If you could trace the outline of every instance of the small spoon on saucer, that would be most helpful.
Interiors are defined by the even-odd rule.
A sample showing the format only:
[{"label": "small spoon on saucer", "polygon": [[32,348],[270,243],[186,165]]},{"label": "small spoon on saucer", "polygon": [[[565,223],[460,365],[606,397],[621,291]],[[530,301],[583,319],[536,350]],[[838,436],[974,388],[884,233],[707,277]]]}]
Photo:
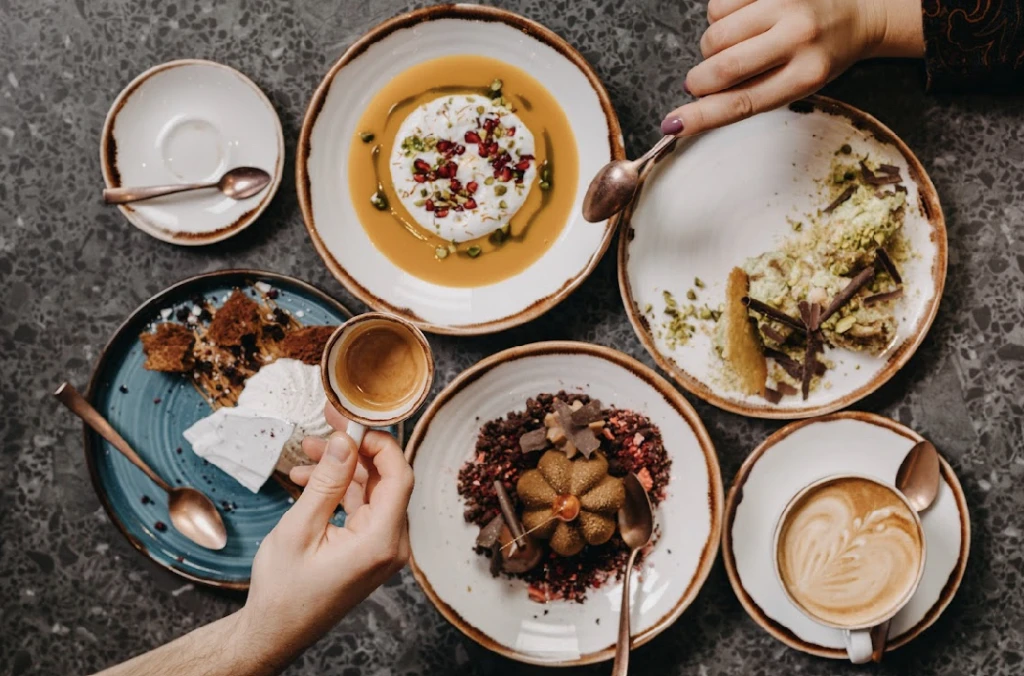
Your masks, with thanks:
[{"label": "small spoon on saucer", "polygon": [[653,509],[646,492],[635,474],[629,473],[623,479],[626,496],[625,503],[618,513],[618,524],[620,535],[631,551],[625,569],[618,635],[615,655],[612,672],[612,676],[627,676],[631,642],[630,615],[630,587],[631,575],[638,552],[649,543],[653,534],[654,522]]},{"label": "small spoon on saucer", "polygon": [[[931,442],[924,440],[915,444],[901,463],[896,476],[896,485],[916,512],[921,513],[928,509],[934,501],[939,490],[941,469],[937,451]],[[880,664],[886,647],[890,622],[886,621],[872,629],[871,634],[873,648],[872,661]]]},{"label": "small spoon on saucer", "polygon": [[169,495],[168,508],[170,520],[174,527],[186,537],[202,547],[214,550],[222,549],[227,543],[227,533],[220,515],[212,501],[200,491],[190,487],[171,487],[148,466],[100,413],[72,386],[65,382],[54,393],[56,398],[138,467],[156,484]]},{"label": "small spoon on saucer", "polygon": [[196,183],[145,187],[126,187],[108,188],[103,191],[104,201],[108,204],[124,204],[194,190],[215,188],[228,197],[237,200],[246,199],[260,193],[271,181],[271,176],[264,170],[254,167],[237,167],[226,172],[216,181]]},{"label": "small spoon on saucer", "polygon": [[590,223],[600,222],[608,219],[624,210],[633,198],[640,181],[641,169],[650,161],[656,159],[678,140],[673,136],[663,136],[647,153],[635,160],[615,160],[602,167],[591,182],[583,202],[583,216]]}]

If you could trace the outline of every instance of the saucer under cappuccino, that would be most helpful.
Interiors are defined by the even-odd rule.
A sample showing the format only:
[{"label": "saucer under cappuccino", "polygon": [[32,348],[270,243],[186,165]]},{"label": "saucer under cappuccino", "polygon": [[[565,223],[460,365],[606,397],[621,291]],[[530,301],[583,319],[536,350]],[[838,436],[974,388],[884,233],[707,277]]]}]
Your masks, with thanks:
[{"label": "saucer under cappuccino", "polygon": [[916,515],[894,489],[862,477],[839,477],[813,485],[796,497],[784,515],[776,535],[776,560],[779,577],[790,597],[805,613],[826,624],[841,628],[868,627],[883,621],[902,607],[916,588],[921,572],[924,555],[923,535]]}]

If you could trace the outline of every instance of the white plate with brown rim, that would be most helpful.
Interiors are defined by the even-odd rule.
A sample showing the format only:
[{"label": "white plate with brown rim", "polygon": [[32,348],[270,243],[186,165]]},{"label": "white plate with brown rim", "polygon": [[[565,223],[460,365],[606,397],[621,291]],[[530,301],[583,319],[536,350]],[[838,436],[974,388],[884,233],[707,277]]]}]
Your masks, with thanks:
[{"label": "white plate with brown rim", "polygon": [[226,170],[247,165],[265,170],[272,178],[270,185],[255,196],[237,201],[211,189],[184,193],[118,206],[122,213],[135,226],[154,237],[177,245],[198,246],[224,240],[249,226],[270,203],[281,181],[284,159],[284,144],[281,123],[269,99],[248,77],[230,67],[210,61],[187,59],[158,64],[139,75],[117,96],[107,115],[101,139],[100,158],[106,187],[166,185],[217,180]]},{"label": "white plate with brown rim", "polygon": [[[791,648],[822,657],[848,660],[842,631],[820,625],[806,616],[789,598],[776,577],[772,546],[776,524],[787,504],[801,489],[819,479],[840,474],[860,474],[892,485],[899,467],[907,453],[923,437],[899,423],[871,413],[841,412],[819,418],[791,423],[769,437],[751,453],[738,472],[727,497],[722,540],[724,562],[731,585],[749,616],[771,635]],[[970,545],[970,517],[962,487],[949,464],[941,458],[941,482],[937,499],[921,517],[927,549],[925,569],[919,587],[907,605],[893,618],[887,650],[893,650],[909,643],[934,623],[953,599],[966,569]]]},{"label": "white plate with brown rim", "polygon": [[[351,46],[329,70],[309,103],[298,145],[296,180],[303,217],[315,247],[334,276],[369,306],[405,317],[427,332],[463,335],[491,333],[524,323],[549,310],[575,289],[595,267],[609,244],[616,223],[589,224],[582,219],[581,206],[588,179],[610,159],[624,157],[621,131],[606,91],[583,57],[555,33],[534,22],[502,9],[460,4],[424,8],[387,20]],[[480,96],[478,111],[489,105],[488,90],[495,78],[502,82],[502,94],[534,136],[533,168],[525,173],[526,202],[510,220],[511,238],[497,244],[487,236],[458,242],[449,252],[440,207],[435,208],[436,192],[424,194],[416,206],[398,196],[394,152],[408,137],[401,124],[422,105],[451,95]],[[478,146],[457,125],[450,140],[467,148],[453,157],[466,192],[457,206],[485,208],[504,186],[481,182],[470,194],[465,162],[478,160]],[[423,187],[445,191],[449,184],[441,177]],[[437,141],[446,133],[433,128],[422,136]],[[539,188],[543,175],[549,176],[548,191]],[[387,201],[371,200],[379,188]],[[431,144],[423,156],[435,161]]]},{"label": "white plate with brown rim", "polygon": [[[937,312],[946,276],[947,242],[944,219],[935,189],[919,160],[895,134],[870,115],[830,98],[817,96],[683,142],[651,172],[624,227],[618,250],[620,290],[629,318],[642,343],[661,368],[692,393],[721,408],[744,415],[767,418],[798,418],[820,415],[849,406],[884,384],[908,361],[925,336]],[[903,231],[913,253],[902,265],[905,295],[896,302],[897,338],[878,356],[842,349],[829,349],[824,357],[834,363],[805,402],[799,395],[785,397],[775,405],[758,395],[745,395],[730,387],[712,341],[713,328],[701,323],[688,343],[673,346],[663,327],[666,290],[685,304],[687,291],[694,291],[698,303],[714,308],[724,301],[725,282],[730,270],[750,258],[778,248],[783,239],[793,235],[793,223],[823,207],[818,181],[829,175],[831,162],[842,145],[849,144],[852,157],[864,156],[899,167],[908,196]]]},{"label": "white plate with brown rim", "polygon": [[542,393],[584,392],[608,405],[643,413],[660,428],[672,466],[665,499],[655,512],[660,535],[639,572],[634,572],[632,628],[634,647],[647,642],[674,622],[696,597],[716,556],[720,534],[723,490],[715,450],[695,411],[669,382],[634,359],[609,348],[574,342],[545,342],[509,349],[482,361],[461,374],[436,398],[413,431],[406,452],[417,478],[409,509],[412,572],[440,613],[467,636],[492,651],[523,662],[553,666],[576,666],[613,657],[622,584],[611,580],[589,593],[586,602],[550,601],[543,605],[530,600],[525,581],[490,577],[488,560],[473,551],[479,529],[465,521],[457,484],[458,470],[472,458],[482,422],[525,408],[527,399]]}]

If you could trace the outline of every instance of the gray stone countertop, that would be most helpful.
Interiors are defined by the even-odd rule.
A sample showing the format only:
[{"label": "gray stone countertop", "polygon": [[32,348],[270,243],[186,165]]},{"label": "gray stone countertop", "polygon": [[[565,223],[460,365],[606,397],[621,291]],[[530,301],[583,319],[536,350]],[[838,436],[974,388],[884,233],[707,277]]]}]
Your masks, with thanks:
[{"label": "gray stone countertop", "polygon": [[[311,91],[344,48],[376,23],[409,8],[402,0],[169,0],[0,0],[0,468],[0,674],[91,672],[151,648],[239,608],[242,598],[192,587],[139,556],[106,519],[86,475],[79,426],[49,395],[61,379],[84,385],[100,350],[117,325],[144,299],[187,275],[230,267],[256,267],[291,274],[318,284],[356,310],[363,308],[330,276],[308,240],[292,186],[295,142]],[[968,572],[957,597],[936,625],[873,672],[883,674],[1018,674],[1024,672],[1024,490],[1018,484],[1024,477],[1024,116],[1021,98],[929,96],[919,63],[874,63],[859,66],[828,87],[826,92],[873,114],[895,130],[919,156],[935,182],[947,217],[950,255],[946,292],[936,321],[921,349],[894,380],[855,408],[894,417],[932,439],[959,473],[970,507],[974,526]],[[284,183],[270,207],[252,228],[227,242],[199,249],[177,248],[153,239],[101,204],[98,141],[105,114],[117,91],[146,67],[183,56],[207,58],[236,67],[261,85],[282,118],[288,155]],[[698,40],[706,24],[704,3],[599,0],[499,3],[547,25],[581,50],[611,91],[633,157],[657,139],[661,116],[681,100],[685,69],[699,59]],[[442,620],[406,570],[370,597],[287,671],[291,675],[475,674],[542,673],[487,653]],[[802,655],[777,643],[748,618],[734,597],[719,559],[699,598],[677,623],[634,655],[634,674],[851,674],[869,670]],[[439,359],[438,388],[480,358],[510,346],[545,339],[575,339],[612,346],[650,364],[621,307],[613,256],[607,256],[591,278],[555,311],[521,328],[479,339],[431,338]],[[732,416],[688,396],[710,431],[727,485],[750,450],[781,424]],[[608,673],[608,664],[578,670],[587,674]]]}]

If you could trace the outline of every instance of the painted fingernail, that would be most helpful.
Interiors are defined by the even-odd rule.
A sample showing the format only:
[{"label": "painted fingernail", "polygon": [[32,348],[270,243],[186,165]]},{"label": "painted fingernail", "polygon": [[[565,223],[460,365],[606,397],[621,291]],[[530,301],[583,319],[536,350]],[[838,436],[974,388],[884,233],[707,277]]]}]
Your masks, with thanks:
[{"label": "painted fingernail", "polygon": [[673,136],[677,135],[683,131],[683,122],[677,118],[667,118],[661,122],[661,131],[664,135]]}]

